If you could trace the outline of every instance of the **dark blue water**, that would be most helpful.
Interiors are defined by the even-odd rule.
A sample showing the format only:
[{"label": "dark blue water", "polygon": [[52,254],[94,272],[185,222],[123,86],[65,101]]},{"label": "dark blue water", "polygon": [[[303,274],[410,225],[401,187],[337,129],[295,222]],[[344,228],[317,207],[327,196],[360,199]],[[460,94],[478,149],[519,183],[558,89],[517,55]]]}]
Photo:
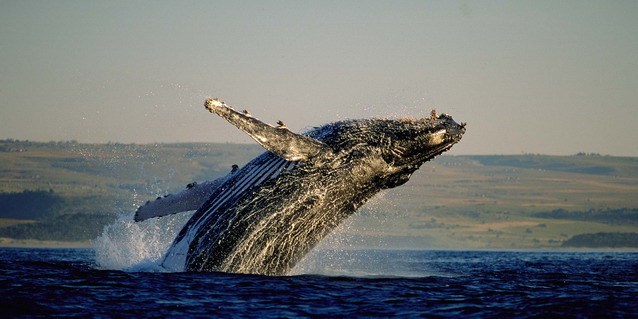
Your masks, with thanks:
[{"label": "dark blue water", "polygon": [[0,317],[48,317],[52,316],[93,317],[260,317],[528,317],[546,317],[551,316],[593,318],[638,317],[638,252],[513,252],[481,251],[332,251],[317,259],[319,263],[308,267],[309,271],[320,269],[342,274],[337,276],[307,274],[281,277],[273,277],[218,273],[186,273],[130,272],[100,269],[94,264],[95,253],[90,249],[28,249],[0,248]]}]

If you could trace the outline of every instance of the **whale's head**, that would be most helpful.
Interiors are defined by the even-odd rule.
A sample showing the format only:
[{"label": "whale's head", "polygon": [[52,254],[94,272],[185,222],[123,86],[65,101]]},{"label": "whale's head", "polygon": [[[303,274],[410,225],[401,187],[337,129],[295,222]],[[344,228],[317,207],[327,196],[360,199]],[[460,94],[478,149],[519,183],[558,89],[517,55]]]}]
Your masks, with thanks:
[{"label": "whale's head", "polygon": [[315,138],[324,141],[336,151],[346,152],[351,151],[360,152],[363,147],[368,152],[379,155],[371,157],[381,158],[384,163],[385,187],[389,188],[398,186],[406,182],[410,177],[423,163],[448,150],[461,139],[465,131],[465,123],[457,123],[450,115],[444,114],[438,115],[433,111],[430,117],[419,119],[379,119],[351,120],[334,123],[309,134]]},{"label": "whale's head", "polygon": [[[433,110],[431,116],[419,119],[369,119],[340,121],[329,124],[308,132],[308,136],[321,141],[326,144],[336,153],[346,154],[355,152],[345,158],[369,158],[379,168],[378,162],[374,158],[381,158],[384,163],[385,187],[394,187],[405,183],[410,177],[423,163],[448,150],[461,139],[465,131],[465,123],[458,123],[448,114],[437,115]],[[362,151],[368,154],[363,156]]]},{"label": "whale's head", "polygon": [[[448,114],[437,115],[434,110],[429,118],[414,119],[384,120],[376,124],[381,126],[371,138],[379,140],[379,151],[393,173],[388,175],[385,187],[396,187],[406,182],[410,177],[423,163],[428,161],[448,150],[455,144],[460,141],[465,131],[466,123],[458,123]],[[370,144],[376,144],[372,140]]]},{"label": "whale's head", "polygon": [[429,118],[419,119],[408,119],[390,120],[382,124],[387,127],[378,130],[380,136],[378,137],[382,142],[381,147],[384,158],[388,164],[397,167],[413,167],[417,168],[423,163],[448,150],[455,144],[459,142],[465,132],[465,123],[456,123],[449,114],[436,115],[433,111],[433,115]]}]

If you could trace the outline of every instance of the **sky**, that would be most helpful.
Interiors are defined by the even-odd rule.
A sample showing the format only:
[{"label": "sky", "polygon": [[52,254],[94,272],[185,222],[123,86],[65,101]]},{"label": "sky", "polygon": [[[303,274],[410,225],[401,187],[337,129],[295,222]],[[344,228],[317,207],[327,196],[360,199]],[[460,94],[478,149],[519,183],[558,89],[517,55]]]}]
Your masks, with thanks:
[{"label": "sky", "polygon": [[467,122],[467,133],[449,154],[533,154],[568,155],[580,152],[638,157],[638,1],[374,1],[65,1],[0,1],[0,139],[13,138],[19,140],[140,143],[173,142],[228,142],[253,143],[246,135],[203,108],[205,98],[214,96],[271,124],[281,120],[293,131],[301,132],[315,126],[343,119],[379,117],[428,117],[431,109],[452,115],[458,122]]}]

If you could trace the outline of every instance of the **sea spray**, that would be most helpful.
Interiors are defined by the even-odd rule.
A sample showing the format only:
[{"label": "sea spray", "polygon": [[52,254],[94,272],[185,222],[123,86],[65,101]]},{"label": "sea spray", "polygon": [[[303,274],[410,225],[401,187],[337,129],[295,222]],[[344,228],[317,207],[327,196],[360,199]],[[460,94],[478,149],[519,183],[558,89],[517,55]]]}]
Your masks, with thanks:
[{"label": "sea spray", "polygon": [[151,219],[144,222],[134,222],[130,213],[126,216],[122,216],[113,223],[105,227],[101,235],[95,240],[94,247],[96,265],[101,268],[112,270],[137,271],[162,271],[160,264],[165,253],[178,232],[193,213],[178,214],[161,218]]},{"label": "sea spray", "polygon": [[334,276],[345,275],[349,272],[341,266],[344,264],[345,252],[352,247],[352,234],[348,232],[352,223],[352,220],[348,220],[336,228],[313,249],[294,267],[290,271],[287,275],[294,275],[312,274]]},{"label": "sea spray", "polygon": [[[295,275],[312,274],[332,276],[375,276],[394,271],[386,266],[380,269],[379,264],[373,257],[359,256],[353,257],[353,251],[358,250],[360,254],[365,252],[361,249],[378,248],[384,248],[381,236],[361,236],[362,232],[368,231],[365,225],[372,221],[372,232],[380,231],[379,226],[385,223],[387,215],[380,213],[380,204],[389,200],[386,198],[387,190],[378,193],[365,204],[360,211],[338,226],[313,249],[290,271],[288,275]],[[362,260],[366,266],[360,264]],[[364,216],[361,212],[366,212]],[[368,268],[364,272],[363,268]]]},{"label": "sea spray", "polygon": [[[419,268],[413,268],[415,264],[420,266],[427,262],[423,260],[415,261],[411,263],[396,263],[397,254],[407,259],[406,252],[392,249],[387,241],[386,236],[390,235],[384,227],[389,218],[394,220],[403,213],[398,210],[395,196],[387,196],[390,191],[381,191],[364,205],[361,210],[336,228],[299,262],[288,274],[293,276],[298,275],[311,274],[329,276],[362,277],[374,278],[413,277],[425,277],[435,275],[429,269]],[[440,276],[447,276],[447,274],[435,273]]]}]

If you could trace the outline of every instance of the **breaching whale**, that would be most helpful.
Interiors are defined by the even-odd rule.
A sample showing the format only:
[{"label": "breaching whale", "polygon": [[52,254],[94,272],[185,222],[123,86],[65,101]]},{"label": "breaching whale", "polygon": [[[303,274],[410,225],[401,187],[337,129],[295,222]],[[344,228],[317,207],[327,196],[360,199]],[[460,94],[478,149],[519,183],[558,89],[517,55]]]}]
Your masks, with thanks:
[{"label": "breaching whale", "polygon": [[246,133],[268,150],[239,169],[235,167],[228,175],[214,181],[198,184],[191,184],[182,192],[149,202],[139,208],[135,215],[135,221],[191,210],[197,210],[176,237],[163,259],[162,266],[170,271],[215,271],[272,275],[284,275],[327,234],[351,215],[369,199],[381,190],[404,184],[423,163],[448,150],[460,140],[465,131],[465,123],[458,124],[447,114],[438,115],[433,110],[430,117],[419,119],[371,119],[339,121],[314,128],[304,134],[295,134],[279,121],[279,126],[272,126],[256,119],[246,111],[240,112],[217,99],[206,99],[205,108],[220,116]]}]

